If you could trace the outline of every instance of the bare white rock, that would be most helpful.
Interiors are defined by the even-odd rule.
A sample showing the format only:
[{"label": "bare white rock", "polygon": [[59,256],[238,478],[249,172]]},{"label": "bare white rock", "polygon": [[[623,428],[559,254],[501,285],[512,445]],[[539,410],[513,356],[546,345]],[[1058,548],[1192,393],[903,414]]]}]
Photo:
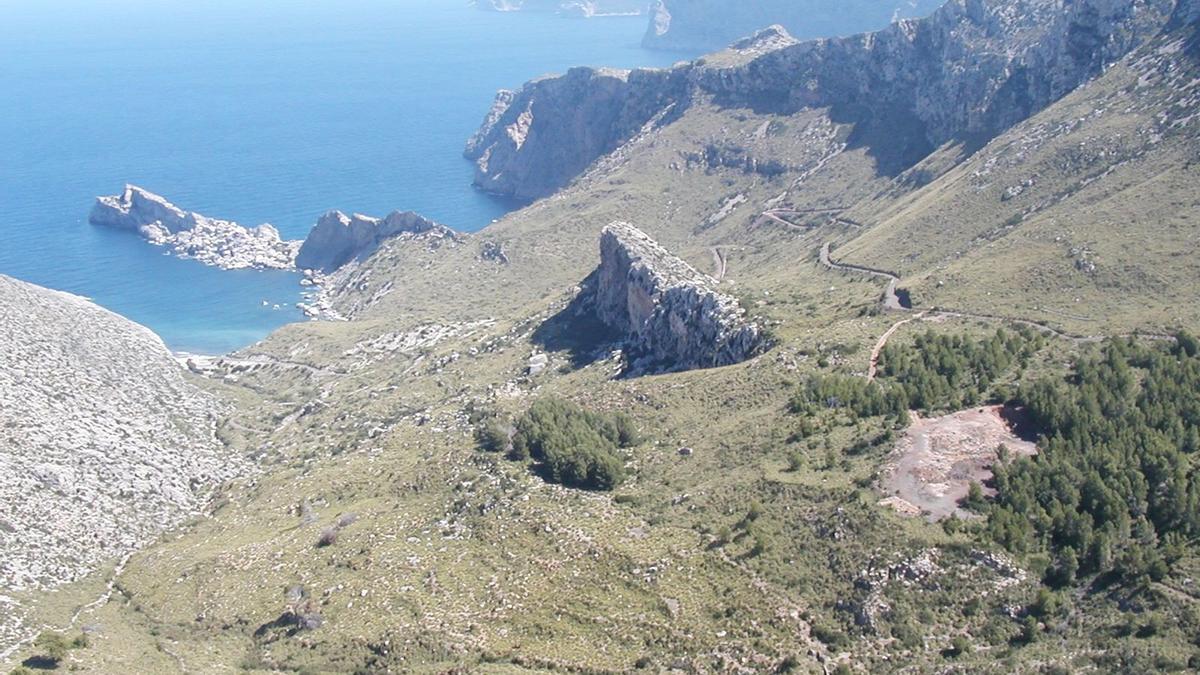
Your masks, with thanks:
[{"label": "bare white rock", "polygon": [[[107,562],[153,541],[162,532],[201,510],[214,487],[250,469],[248,462],[228,452],[214,434],[220,403],[186,380],[182,369],[155,333],[80,297],[42,288],[0,275],[0,551],[0,588],[6,594],[45,589],[80,578]],[[0,611],[0,653],[20,639],[19,611],[10,606]]]},{"label": "bare white rock", "polygon": [[136,186],[127,185],[120,195],[98,197],[88,220],[94,225],[135,232],[152,244],[168,247],[179,257],[226,269],[292,269],[302,242],[282,239],[277,229],[268,224],[248,228],[232,221],[211,218],[181,209],[162,197]]}]

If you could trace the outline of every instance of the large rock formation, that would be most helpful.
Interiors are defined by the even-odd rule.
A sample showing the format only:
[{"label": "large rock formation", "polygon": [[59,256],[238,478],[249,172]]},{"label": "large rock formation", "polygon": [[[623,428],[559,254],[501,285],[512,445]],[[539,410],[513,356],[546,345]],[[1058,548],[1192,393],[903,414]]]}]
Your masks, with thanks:
[{"label": "large rock formation", "polygon": [[[148,543],[161,532],[202,509],[208,493],[220,483],[249,469],[247,462],[226,452],[213,433],[219,403],[186,381],[182,370],[158,337],[149,330],[78,297],[0,276],[0,415],[0,547],[0,586],[5,594],[50,587],[75,580],[113,558]],[[19,611],[0,611],[0,650],[20,634],[16,627]]]},{"label": "large rock formation", "polygon": [[305,240],[296,257],[296,266],[302,269],[331,272],[356,258],[369,255],[386,239],[404,235],[454,238],[458,236],[448,228],[412,212],[394,212],[382,219],[356,214],[349,216],[339,211],[332,211],[323,215]]},{"label": "large rock formation", "polygon": [[561,77],[545,78],[528,83],[518,92],[504,90],[499,93],[481,128],[468,142],[465,157],[476,161],[475,184],[486,191],[520,199],[536,199],[551,194],[581,172],[598,157],[612,151],[644,126],[655,114],[683,96],[686,90],[682,71],[574,68]]},{"label": "large rock formation", "polygon": [[621,15],[637,15],[646,13],[649,7],[648,0],[477,0],[474,5],[481,9],[496,11],[552,11],[572,16],[591,17]]},{"label": "large rock formation", "polygon": [[226,269],[291,269],[301,242],[282,240],[277,230],[267,223],[253,228],[244,227],[235,222],[211,218],[181,209],[160,196],[133,185],[126,185],[121,195],[98,197],[88,220],[94,225],[136,232],[152,244],[169,247],[176,255]]},{"label": "large rock formation", "polygon": [[601,264],[584,283],[583,302],[603,323],[626,337],[626,354],[633,372],[673,371],[724,366],[743,361],[756,353],[764,341],[760,328],[748,319],[735,299],[718,291],[716,281],[668,252],[642,231],[627,223],[618,222],[605,227],[600,242]]},{"label": "large rock formation", "polygon": [[936,9],[945,0],[841,0],[834,2],[823,0],[758,0],[752,3],[741,0],[657,0],[651,10],[651,20],[642,44],[648,48],[672,50],[711,51],[720,49],[737,39],[774,24],[781,24],[792,34],[803,39],[809,39],[847,35],[879,29],[898,19],[924,16]]},{"label": "large rock formation", "polygon": [[[477,163],[476,183],[487,190],[523,198],[541,197],[567,184],[598,158],[614,150],[655,120],[663,120],[697,100],[767,112],[791,113],[808,108],[827,108],[832,119],[856,125],[856,143],[886,138],[886,152],[897,157],[887,171],[900,171],[950,139],[977,144],[1051,104],[1163,29],[1176,7],[1172,0],[1080,0],[1065,5],[1057,0],[952,0],[927,18],[899,21],[876,33],[796,43],[780,29],[768,30],[722,54],[668,70],[623,72],[575,68],[564,76],[533,81],[517,93],[503,93],[466,151]],[[1179,14],[1194,15],[1189,4]]]}]

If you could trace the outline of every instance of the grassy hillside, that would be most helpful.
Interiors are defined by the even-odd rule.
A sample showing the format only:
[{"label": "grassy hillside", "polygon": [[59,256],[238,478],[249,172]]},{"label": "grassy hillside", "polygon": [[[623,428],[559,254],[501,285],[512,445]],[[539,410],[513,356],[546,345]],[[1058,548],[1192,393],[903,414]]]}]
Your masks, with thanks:
[{"label": "grassy hillside", "polygon": [[[1167,576],[1138,586],[1089,578],[1054,591],[1042,583],[1050,549],[1005,550],[980,519],[935,523],[882,506],[878,478],[905,420],[832,405],[796,412],[792,396],[811,374],[860,383],[884,334],[910,350],[918,332],[987,337],[1003,322],[919,312],[937,305],[1046,323],[1085,335],[1200,327],[1195,308],[1194,130],[1192,97],[1193,67],[1165,40],[979,150],[945,147],[905,174],[891,179],[825,110],[770,116],[698,101],[678,120],[632,141],[567,188],[458,243],[431,250],[417,239],[389,243],[330,292],[351,321],[291,325],[195,379],[237,405],[220,436],[263,467],[259,478],[229,486],[212,510],[130,559],[108,600],[83,611],[66,633],[71,638],[88,625],[88,646],[69,650],[60,667],[83,672],[522,672],[545,671],[1044,672],[1166,670],[1194,667],[1200,615],[1192,582],[1200,558],[1189,540]],[[567,349],[552,352],[545,372],[526,375],[536,329],[568,303],[576,285],[596,266],[599,230],[614,219],[632,222],[701,270],[724,274],[721,284],[770,330],[776,347],[751,361],[721,369],[621,380],[612,356],[579,366]],[[482,412],[508,421],[545,396],[563,397],[591,411],[629,413],[642,441],[624,452],[629,478],[612,492],[589,492],[548,484],[533,467],[477,448],[473,420]],[[1052,335],[978,391],[971,404],[1006,398],[1023,381],[1063,377],[1092,344]],[[817,252],[829,242],[837,259],[899,272],[918,312],[882,312],[883,280],[822,265]],[[41,604],[39,620],[59,628],[98,591],[92,579]],[[486,243],[502,244],[508,263],[483,256]],[[582,325],[566,336],[585,344],[592,337]]]}]

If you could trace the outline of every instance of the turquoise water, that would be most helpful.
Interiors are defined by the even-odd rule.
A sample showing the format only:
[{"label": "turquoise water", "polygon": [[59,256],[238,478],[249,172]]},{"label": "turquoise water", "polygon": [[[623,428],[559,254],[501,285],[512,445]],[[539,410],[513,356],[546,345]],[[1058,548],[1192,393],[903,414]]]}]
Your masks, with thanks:
[{"label": "turquoise water", "polygon": [[250,225],[271,221],[289,238],[302,238],[321,213],[331,208],[380,215],[394,209],[412,209],[461,230],[477,230],[512,208],[471,189],[472,166],[461,157],[462,146],[486,113],[496,89],[575,65],[666,66],[681,56],[641,50],[642,18],[567,19],[548,14],[481,12],[458,0],[199,0],[187,3],[176,0],[5,0],[0,3],[0,273],[86,296],[157,331],[173,349],[216,354],[251,344],[284,323],[300,320],[298,279],[290,273],[221,270],[169,257],[135,236],[93,228],[85,221],[95,195],[117,193],[127,181],[160,193],[184,208]]}]

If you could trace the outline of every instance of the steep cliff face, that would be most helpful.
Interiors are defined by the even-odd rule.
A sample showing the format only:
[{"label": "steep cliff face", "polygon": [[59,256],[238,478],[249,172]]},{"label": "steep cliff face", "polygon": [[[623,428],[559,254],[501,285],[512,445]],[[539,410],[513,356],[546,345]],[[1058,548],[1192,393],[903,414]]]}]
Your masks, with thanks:
[{"label": "steep cliff face", "polygon": [[[153,332],[78,297],[0,277],[0,390],[0,502],[6,506],[0,514],[0,587],[7,592],[46,588],[75,580],[111,558],[136,549],[201,508],[210,489],[249,468],[245,461],[226,452],[214,435],[214,420],[220,409],[218,402],[186,381],[182,369]],[[0,611],[0,651],[19,633],[10,622],[20,616]]]},{"label": "steep cliff face", "polygon": [[735,40],[773,24],[781,24],[792,34],[803,39],[839,36],[880,29],[897,19],[924,16],[938,7],[945,0],[841,0],[837,2],[822,0],[761,0],[754,2],[739,0],[657,0],[651,10],[651,20],[642,44],[649,48],[671,50],[710,51],[721,49]]},{"label": "steep cliff face", "polygon": [[515,95],[503,94],[467,153],[478,165],[476,183],[490,191],[526,198],[542,196],[567,183],[599,157],[611,151],[669,108],[677,112],[694,100],[711,100],[722,106],[788,114],[805,109],[827,108],[834,122],[855,124],[854,144],[882,138],[896,158],[880,169],[889,173],[909,167],[941,143],[955,139],[978,144],[1050,104],[1101,71],[1103,67],[1161,31],[1176,7],[1172,0],[1081,0],[1064,6],[1055,0],[952,0],[927,18],[900,21],[878,32],[797,43],[779,29],[768,30],[722,54],[666,71],[637,71],[629,74],[577,69],[562,77],[535,81]]},{"label": "steep cliff face", "polygon": [[475,184],[486,191],[520,199],[535,199],[551,194],[584,169],[598,157],[613,150],[644,126],[654,115],[686,94],[686,82],[681,71],[647,70],[626,71],[605,69],[575,68],[563,76],[536,80],[525,85],[519,92],[500,91],[481,128],[468,143],[465,155],[476,162]]},{"label": "steep cliff face", "polygon": [[605,227],[600,240],[601,264],[585,283],[584,300],[602,322],[627,337],[627,354],[632,371],[673,371],[724,366],[742,361],[754,355],[763,343],[759,326],[749,321],[735,299],[716,290],[716,282],[668,252],[642,231],[627,223],[618,222]]},{"label": "steep cliff face", "polygon": [[297,268],[331,272],[360,256],[369,255],[386,239],[403,235],[424,235],[440,238],[454,238],[458,236],[450,229],[412,212],[394,212],[382,219],[356,214],[349,216],[339,211],[332,211],[323,215],[305,240],[296,257]]},{"label": "steep cliff face", "polygon": [[162,197],[136,186],[127,185],[120,195],[98,197],[88,219],[93,225],[135,232],[151,243],[170,248],[177,256],[226,269],[291,269],[301,242],[282,240],[278,231],[267,223],[253,228],[183,210]]}]

